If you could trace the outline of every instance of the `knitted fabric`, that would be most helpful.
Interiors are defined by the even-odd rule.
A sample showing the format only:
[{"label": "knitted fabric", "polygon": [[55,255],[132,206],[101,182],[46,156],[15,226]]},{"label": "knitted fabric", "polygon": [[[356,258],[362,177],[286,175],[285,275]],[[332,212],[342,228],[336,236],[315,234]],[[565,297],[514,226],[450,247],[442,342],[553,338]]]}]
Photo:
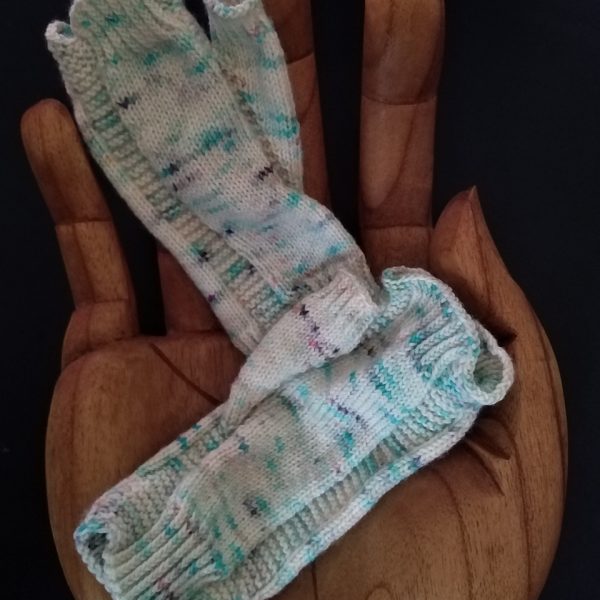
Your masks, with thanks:
[{"label": "knitted fabric", "polygon": [[387,269],[380,288],[373,282],[361,252],[332,214],[300,192],[302,175],[297,126],[282,52],[275,32],[257,0],[228,3],[208,1],[211,43],[179,0],[76,0],[71,13],[71,25],[52,24],[46,34],[73,101],[77,121],[94,156],[137,215],[181,263],[210,302],[236,345],[251,355],[232,388],[229,400],[95,502],[75,534],[76,546],[88,567],[116,599],[263,599],[277,593],[303,567],[358,521],[388,489],[450,448],[467,432],[481,406],[499,401],[512,382],[511,362],[487,331],[469,317],[448,288],[422,270]]},{"label": "knitted fabric", "polygon": [[232,7],[216,2],[208,2],[208,12],[212,46],[215,50],[221,67],[236,93],[241,105],[249,114],[249,121],[253,122],[252,114],[257,119],[258,135],[269,140],[263,149],[283,180],[301,191],[303,174],[299,124],[296,116],[285,58],[273,23],[265,14],[260,2],[245,2],[241,13],[232,18],[230,11]]},{"label": "knitted fabric", "polygon": [[[171,251],[210,302],[234,343],[246,353],[251,351],[276,319],[306,294],[327,285],[341,266],[358,277],[374,292],[375,287],[360,249],[329,211],[294,188],[301,178],[298,132],[283,55],[272,26],[258,1],[244,2],[237,12],[220,3],[208,4],[215,48],[190,14],[176,0],[79,0],[72,6],[71,25],[52,23],[47,32],[48,43],[58,62],[74,105],[76,118],[94,156],[143,223]],[[267,94],[270,85],[275,85],[279,93]]]},{"label": "knitted fabric", "polygon": [[[468,431],[481,407],[501,400],[514,377],[509,358],[486,330],[468,316],[449,288],[422,270],[400,268],[385,270],[379,307],[360,345],[353,352],[292,378],[266,397],[230,436],[220,433],[227,404],[210,414],[97,501],[75,533],[76,547],[91,570],[115,598],[231,600],[260,600],[276,594],[306,565],[357,522],[387,490],[451,448]],[[301,322],[311,315],[305,311],[295,315]]]},{"label": "knitted fabric", "polygon": [[341,270],[326,288],[307,296],[293,309],[284,314],[265,336],[243,366],[231,389],[224,413],[223,422],[227,432],[233,431],[261,401],[290,379],[313,368],[324,366],[328,361],[351,351],[360,343],[376,315],[377,309],[366,289],[354,277]]}]

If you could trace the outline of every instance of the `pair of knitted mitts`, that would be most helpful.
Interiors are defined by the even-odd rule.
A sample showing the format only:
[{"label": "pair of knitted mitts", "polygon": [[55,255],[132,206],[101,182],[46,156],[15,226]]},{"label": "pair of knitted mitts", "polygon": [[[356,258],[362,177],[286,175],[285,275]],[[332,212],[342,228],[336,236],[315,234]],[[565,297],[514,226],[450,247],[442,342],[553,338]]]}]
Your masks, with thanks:
[{"label": "pair of knitted mitts", "polygon": [[76,547],[91,570],[116,599],[264,599],[276,594],[307,564],[357,522],[387,490],[456,444],[471,426],[481,406],[501,400],[513,380],[510,360],[487,331],[467,315],[449,288],[424,271],[400,268],[385,270],[380,287],[373,281],[361,251],[332,214],[302,192],[302,171],[298,128],[283,54],[275,31],[258,0],[235,2],[206,1],[210,30],[210,41],[180,0],[75,0],[69,25],[54,22],[46,34],[73,102],[76,118],[91,152],[126,201],[153,234],[171,251],[209,301],[235,344],[249,356],[232,388],[229,400],[96,501],[75,533]]}]

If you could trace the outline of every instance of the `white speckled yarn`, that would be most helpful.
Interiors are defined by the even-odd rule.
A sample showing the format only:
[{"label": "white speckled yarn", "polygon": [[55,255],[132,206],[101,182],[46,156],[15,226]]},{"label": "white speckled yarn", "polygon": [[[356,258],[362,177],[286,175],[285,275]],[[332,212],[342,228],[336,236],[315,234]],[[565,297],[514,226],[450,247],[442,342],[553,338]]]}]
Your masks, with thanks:
[{"label": "white speckled yarn", "polygon": [[283,54],[275,31],[258,0],[206,1],[212,37],[210,42],[179,0],[76,0],[71,13],[71,25],[56,23],[47,28],[48,43],[61,68],[83,136],[99,164],[144,224],[172,252],[210,302],[234,342],[249,355],[226,402],[93,503],[74,535],[76,546],[85,563],[116,600],[263,600],[277,593],[305,566],[363,517],[386,491],[451,448],[469,429],[482,406],[500,401],[514,378],[510,359],[487,331],[467,314],[449,288],[422,270],[399,268],[385,270],[380,287],[373,281],[360,250],[331,213],[302,193],[302,174],[297,123]]},{"label": "white speckled yarn", "polygon": [[[468,431],[481,407],[501,400],[514,377],[509,358],[488,333],[466,313],[449,289],[430,275],[416,269],[388,269],[383,276],[384,294],[360,345],[350,353],[296,376],[265,397],[231,435],[227,435],[227,403],[210,414],[96,502],[75,533],[76,547],[91,570],[116,599],[131,600],[135,598],[237,600],[262,600],[276,594],[304,567],[357,522],[392,487],[451,448]],[[288,314],[303,326],[311,313],[309,309]],[[256,355],[273,355],[258,346]]]},{"label": "white speckled yarn", "polygon": [[269,140],[265,154],[272,157],[272,163],[280,167],[278,173],[282,179],[295,188],[302,190],[302,157],[299,133],[300,133],[284,56],[277,33],[271,21],[265,15],[261,2],[254,1],[243,6],[242,13],[233,17],[223,10],[224,6],[221,2],[207,2],[212,45],[215,50],[221,67],[239,98],[241,105],[256,116],[259,133],[259,138]]}]

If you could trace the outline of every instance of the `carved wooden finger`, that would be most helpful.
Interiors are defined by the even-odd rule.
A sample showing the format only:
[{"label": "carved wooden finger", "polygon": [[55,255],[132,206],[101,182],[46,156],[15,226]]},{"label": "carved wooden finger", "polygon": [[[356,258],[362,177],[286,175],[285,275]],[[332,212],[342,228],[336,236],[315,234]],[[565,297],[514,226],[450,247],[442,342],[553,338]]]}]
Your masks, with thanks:
[{"label": "carved wooden finger", "polygon": [[490,322],[514,358],[517,378],[510,395],[497,405],[484,411],[466,439],[445,457],[431,464],[386,495],[370,514],[319,560],[316,575],[319,598],[343,598],[347,600],[395,600],[399,598],[458,600],[484,598],[488,600],[536,600],[544,583],[558,542],[563,508],[566,471],[566,429],[563,397],[554,356],[531,307],[502,264],[483,219],[474,191],[456,199],[441,217],[431,242],[431,264],[436,274],[451,283],[470,308]]},{"label": "carved wooden finger", "polygon": [[360,163],[360,216],[364,250],[375,273],[391,265],[426,266],[430,229],[430,207],[433,163],[433,147],[437,89],[442,60],[444,24],[444,9],[442,0],[366,0],[365,11]]},{"label": "carved wooden finger", "polygon": [[[545,581],[554,556],[560,532],[565,498],[567,467],[567,433],[564,400],[556,359],[542,327],[523,293],[510,277],[492,241],[483,216],[475,189],[458,196],[447,206],[434,231],[431,247],[431,265],[434,272],[452,285],[470,309],[485,322],[495,329],[498,336],[507,340],[514,359],[517,381],[509,398],[489,410],[470,438],[469,449],[484,465],[492,478],[499,478],[508,468],[519,483],[513,492],[521,501],[521,524],[512,531],[513,538],[521,540],[522,550],[519,554],[507,553],[496,562],[496,567],[510,574],[521,565],[526,566],[523,582],[524,598],[537,598]],[[498,524],[489,519],[480,519],[481,538],[493,541],[498,532]],[[449,478],[449,484],[464,507],[460,479]]]},{"label": "carved wooden finger", "polygon": [[128,270],[109,211],[86,156],[76,128],[66,108],[57,101],[48,100],[39,103],[26,112],[22,120],[22,136],[27,155],[38,184],[54,221],[57,236],[75,304],[75,308],[64,340],[62,361],[63,367],[86,352],[113,341],[131,337],[137,333],[138,327],[134,295]]},{"label": "carved wooden finger", "polygon": [[157,243],[158,264],[163,302],[166,331],[173,334],[179,332],[198,333],[219,330],[221,327],[209,304],[177,261],[169,251],[164,248],[161,244]]}]

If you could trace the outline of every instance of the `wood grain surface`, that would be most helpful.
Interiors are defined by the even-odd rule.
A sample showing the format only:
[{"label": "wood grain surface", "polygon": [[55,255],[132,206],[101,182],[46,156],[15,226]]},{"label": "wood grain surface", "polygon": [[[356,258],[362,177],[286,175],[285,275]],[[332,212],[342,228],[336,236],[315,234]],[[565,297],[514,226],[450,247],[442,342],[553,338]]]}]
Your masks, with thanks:
[{"label": "wood grain surface", "polygon": [[[440,0],[366,0],[365,15],[361,137],[360,211],[364,249],[375,273],[389,265],[421,265],[452,285],[467,307],[499,337],[516,361],[516,383],[505,401],[484,411],[472,431],[455,449],[387,494],[373,511],[293,582],[278,598],[291,600],[532,600],[538,597],[553,558],[561,526],[567,471],[566,422],[560,378],[552,349],[526,298],[507,272],[487,229],[475,188],[454,197],[432,229],[430,207],[437,84],[442,62],[444,11]],[[76,600],[97,600],[109,598],[78,559],[71,535],[89,503],[227,397],[228,389],[243,359],[230,344],[205,303],[173,258],[161,247],[158,251],[167,326],[167,336],[153,339],[139,335],[134,294],[114,225],[67,109],[55,101],[44,101],[28,111],[22,121],[23,139],[34,174],[53,217],[75,304],[63,344],[63,368],[53,395],[47,433],[46,462],[48,504],[55,541],[67,580]],[[326,202],[327,183],[309,0],[266,1],[286,49],[302,131],[308,193]]]}]

